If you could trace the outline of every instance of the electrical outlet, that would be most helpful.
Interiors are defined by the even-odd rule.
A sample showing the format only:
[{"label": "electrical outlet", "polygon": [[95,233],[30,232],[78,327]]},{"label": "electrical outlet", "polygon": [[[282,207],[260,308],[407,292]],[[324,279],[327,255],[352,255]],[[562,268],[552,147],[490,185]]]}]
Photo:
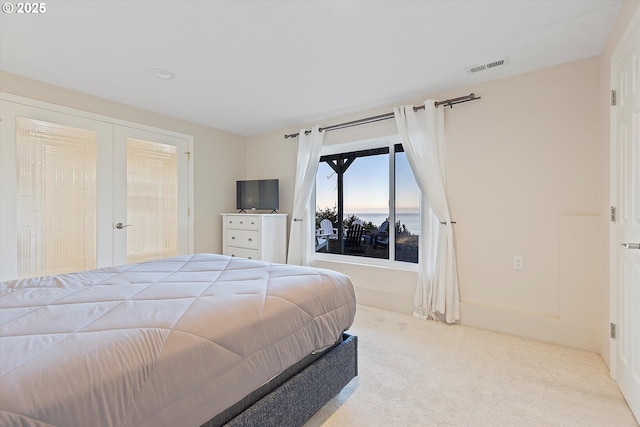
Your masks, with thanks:
[{"label": "electrical outlet", "polygon": [[516,270],[523,270],[523,257],[521,256],[514,256],[513,261],[513,269]]}]

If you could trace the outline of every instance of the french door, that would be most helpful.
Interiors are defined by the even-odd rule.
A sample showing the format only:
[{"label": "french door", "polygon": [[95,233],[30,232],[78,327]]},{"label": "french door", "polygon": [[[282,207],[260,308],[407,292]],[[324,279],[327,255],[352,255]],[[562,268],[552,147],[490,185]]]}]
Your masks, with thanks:
[{"label": "french door", "polygon": [[139,262],[146,260],[188,253],[189,235],[184,231],[188,229],[188,145],[186,140],[172,136],[121,126],[114,126],[114,189],[114,265]]},{"label": "french door", "polygon": [[611,341],[611,368],[612,374],[636,418],[640,421],[640,60],[640,11],[638,11],[613,56],[611,74],[613,87],[616,91],[617,99],[616,106],[612,107],[611,194],[611,205],[616,209],[614,221],[611,226],[611,318],[616,327],[615,339]]},{"label": "french door", "polygon": [[0,202],[0,280],[63,273],[139,261],[189,252],[190,224],[188,217],[189,196],[188,140],[177,136],[119,125],[104,120],[6,101],[0,101]]}]

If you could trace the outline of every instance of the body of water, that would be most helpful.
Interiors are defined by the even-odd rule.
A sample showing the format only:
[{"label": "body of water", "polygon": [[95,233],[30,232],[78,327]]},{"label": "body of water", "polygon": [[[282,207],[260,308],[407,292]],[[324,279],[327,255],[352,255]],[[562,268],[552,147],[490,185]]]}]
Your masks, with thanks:
[{"label": "body of water", "polygon": [[[396,214],[396,221],[400,221],[400,225],[405,225],[410,232],[415,235],[420,235],[420,218],[419,214]],[[373,213],[354,213],[352,214],[359,218],[364,222],[368,222],[371,221],[374,225],[379,227],[387,218],[388,215],[383,213],[379,214]],[[352,216],[351,212],[345,216]]]}]

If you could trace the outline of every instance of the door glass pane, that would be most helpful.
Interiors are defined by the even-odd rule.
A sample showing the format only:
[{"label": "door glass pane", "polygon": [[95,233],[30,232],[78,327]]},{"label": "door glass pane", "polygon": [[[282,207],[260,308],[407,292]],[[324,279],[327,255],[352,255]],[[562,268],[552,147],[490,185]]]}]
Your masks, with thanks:
[{"label": "door glass pane", "polygon": [[178,255],[178,192],[177,150],[175,146],[131,138],[127,138],[127,221],[130,225],[127,229],[127,262],[134,263],[156,258]]},{"label": "door glass pane", "polygon": [[96,132],[37,120],[16,117],[16,144],[18,193],[17,210],[18,238],[18,277],[28,277],[77,271],[95,268],[96,264]]}]

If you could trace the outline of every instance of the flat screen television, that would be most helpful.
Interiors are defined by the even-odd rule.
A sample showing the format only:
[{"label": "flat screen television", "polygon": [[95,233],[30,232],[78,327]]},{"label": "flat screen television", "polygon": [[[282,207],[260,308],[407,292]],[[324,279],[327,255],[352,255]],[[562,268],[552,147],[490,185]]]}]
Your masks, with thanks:
[{"label": "flat screen television", "polygon": [[279,205],[279,179],[267,179],[265,180],[245,180],[237,181],[236,186],[236,193],[237,209],[241,212],[248,210],[268,210],[273,212],[277,212]]}]

